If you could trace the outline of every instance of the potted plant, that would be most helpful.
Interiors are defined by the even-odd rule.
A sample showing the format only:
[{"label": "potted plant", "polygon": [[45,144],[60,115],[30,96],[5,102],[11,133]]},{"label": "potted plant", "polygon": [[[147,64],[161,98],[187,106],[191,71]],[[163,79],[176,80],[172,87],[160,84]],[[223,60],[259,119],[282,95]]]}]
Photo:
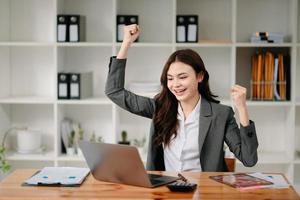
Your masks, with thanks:
[{"label": "potted plant", "polygon": [[6,154],[5,142],[8,135],[14,128],[11,128],[7,130],[4,134],[2,142],[0,148],[0,168],[3,173],[6,173],[10,171],[11,167],[11,166],[7,160],[6,161],[6,157],[5,152]]},{"label": "potted plant", "polygon": [[102,136],[98,136],[96,140],[96,135],[94,131],[93,132],[90,138],[90,142],[94,142],[103,143],[104,141],[103,137]]},{"label": "potted plant", "polygon": [[74,155],[75,153],[74,142],[75,144],[75,132],[73,129],[68,136],[68,141],[67,154],[70,155]]},{"label": "potted plant", "polygon": [[127,133],[124,129],[121,133],[121,136],[122,140],[117,143],[125,145],[130,145],[130,141],[127,141]]},{"label": "potted plant", "polygon": [[[77,139],[82,140],[84,139],[84,131],[81,127],[79,123],[78,125],[78,134],[79,138]],[[79,147],[78,145],[77,147],[77,154],[80,156],[84,155],[83,154],[80,148]]]}]

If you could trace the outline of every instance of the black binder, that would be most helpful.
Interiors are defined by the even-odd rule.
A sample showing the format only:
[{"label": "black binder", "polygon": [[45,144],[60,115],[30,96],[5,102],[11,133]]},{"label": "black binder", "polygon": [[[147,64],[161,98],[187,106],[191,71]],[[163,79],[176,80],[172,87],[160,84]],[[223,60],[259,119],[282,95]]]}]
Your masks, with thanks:
[{"label": "black binder", "polygon": [[[117,34],[117,42],[122,42],[123,40],[123,27],[126,25],[134,24],[138,24],[138,16],[136,15],[117,15],[117,30],[116,28]],[[138,42],[138,38],[134,41],[137,42]]]},{"label": "black binder", "polygon": [[69,40],[69,36],[68,32],[69,34],[68,17],[65,15],[57,15],[57,41],[60,42],[66,42]]},{"label": "black binder", "polygon": [[80,16],[78,15],[69,15],[68,18],[69,18],[68,22],[69,22],[68,26],[70,27],[68,27],[69,33],[69,41],[72,42],[79,42],[80,40]]},{"label": "black binder", "polygon": [[69,99],[69,74],[65,73],[58,73],[58,85],[57,83],[58,87],[58,99]]},{"label": "black binder", "polygon": [[196,15],[189,15],[191,16],[187,16],[188,25],[187,26],[187,42],[198,42],[198,16]]},{"label": "black binder", "polygon": [[186,42],[186,31],[187,33],[186,26],[186,21],[185,16],[179,15],[177,15],[176,20],[176,42],[178,43],[182,42]]},{"label": "black binder", "polygon": [[70,94],[69,92],[70,99],[80,99],[80,74],[76,73],[71,73],[70,76]]},{"label": "black binder", "polygon": [[176,18],[176,42],[179,43],[190,42],[188,43],[198,42],[198,16],[196,15],[177,15]]}]

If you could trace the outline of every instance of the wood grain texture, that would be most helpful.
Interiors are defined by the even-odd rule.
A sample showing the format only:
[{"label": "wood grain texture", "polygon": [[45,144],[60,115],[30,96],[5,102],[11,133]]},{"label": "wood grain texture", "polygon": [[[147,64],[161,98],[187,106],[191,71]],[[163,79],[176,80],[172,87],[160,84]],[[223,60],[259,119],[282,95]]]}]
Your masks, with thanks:
[{"label": "wood grain texture", "polygon": [[[0,200],[16,200],[20,199],[25,200],[37,200],[35,199],[52,200],[57,199],[61,200],[76,199],[81,200],[104,199],[229,199],[227,200],[242,199],[256,200],[265,199],[300,199],[293,187],[286,189],[270,189],[270,188],[246,190],[242,191],[209,179],[209,176],[214,175],[219,175],[224,173],[216,173],[208,172],[198,173],[190,172],[182,173],[190,182],[194,182],[198,184],[198,188],[192,193],[178,193],[170,192],[167,187],[163,186],[152,189],[118,184],[96,181],[90,174],[80,187],[44,187],[21,186],[22,182],[38,170],[29,169],[15,170],[14,172],[0,183]],[[168,172],[150,172],[168,175],[176,175],[176,173]]]}]

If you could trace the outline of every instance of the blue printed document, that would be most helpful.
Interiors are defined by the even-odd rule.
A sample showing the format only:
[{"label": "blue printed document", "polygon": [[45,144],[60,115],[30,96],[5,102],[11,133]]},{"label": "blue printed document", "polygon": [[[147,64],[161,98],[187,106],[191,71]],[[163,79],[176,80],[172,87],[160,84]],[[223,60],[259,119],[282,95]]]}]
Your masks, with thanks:
[{"label": "blue printed document", "polygon": [[25,184],[30,185],[53,185],[72,186],[79,186],[84,180],[89,173],[90,170],[88,168],[68,167],[46,167],[41,170],[25,181]]}]

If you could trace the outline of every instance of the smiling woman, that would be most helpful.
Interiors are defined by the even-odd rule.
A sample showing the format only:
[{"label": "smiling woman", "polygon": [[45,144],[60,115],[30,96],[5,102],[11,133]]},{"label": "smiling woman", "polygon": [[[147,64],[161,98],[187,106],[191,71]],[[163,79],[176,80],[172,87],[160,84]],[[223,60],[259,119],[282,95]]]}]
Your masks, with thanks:
[{"label": "smiling woman", "polygon": [[126,60],[129,48],[140,34],[140,29],[138,25],[135,24],[124,27],[124,38],[119,52],[117,57],[111,57],[105,91],[106,95],[116,104],[129,112],[152,119],[147,160],[147,170],[188,171],[228,171],[224,158],[223,146],[225,141],[231,152],[246,166],[254,166],[257,162],[257,150],[258,144],[254,122],[249,119],[246,104],[246,90],[243,86],[235,85],[231,91],[231,95],[238,112],[240,120],[240,127],[237,125],[232,108],[221,104],[215,98],[218,96],[213,95],[209,87],[209,75],[200,56],[195,51],[188,49],[175,51],[168,59],[163,69],[160,81],[162,88],[160,92],[154,98],[142,97],[128,91],[124,88]]}]

